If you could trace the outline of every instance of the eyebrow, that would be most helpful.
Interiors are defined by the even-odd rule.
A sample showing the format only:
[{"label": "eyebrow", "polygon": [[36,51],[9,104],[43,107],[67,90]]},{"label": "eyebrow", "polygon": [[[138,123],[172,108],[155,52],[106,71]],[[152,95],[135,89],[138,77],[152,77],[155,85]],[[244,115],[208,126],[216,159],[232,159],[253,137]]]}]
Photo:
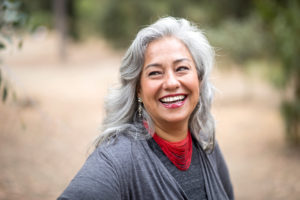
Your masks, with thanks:
[{"label": "eyebrow", "polygon": [[191,60],[187,58],[180,58],[182,59],[178,59],[173,62],[175,64],[179,63],[183,61],[186,61],[191,62]]},{"label": "eyebrow", "polygon": [[[181,59],[177,59],[172,63],[175,64],[185,61],[191,62],[191,60],[187,58],[179,58]],[[161,67],[161,64],[157,63],[153,63],[148,65],[144,68],[146,69],[150,67]]]}]

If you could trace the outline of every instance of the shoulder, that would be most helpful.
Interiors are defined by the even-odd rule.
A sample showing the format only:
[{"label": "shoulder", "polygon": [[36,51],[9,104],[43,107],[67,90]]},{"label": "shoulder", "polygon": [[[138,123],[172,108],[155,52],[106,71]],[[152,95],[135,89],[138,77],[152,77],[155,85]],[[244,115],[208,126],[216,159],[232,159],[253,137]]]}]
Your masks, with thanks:
[{"label": "shoulder", "polygon": [[134,152],[139,152],[135,149],[139,147],[139,141],[132,138],[125,136],[121,135],[116,137],[112,143],[99,146],[88,158],[80,170],[63,193],[59,199],[97,199],[97,197],[101,196],[105,199],[120,199],[120,196],[122,193],[124,183],[120,180],[126,180],[127,174],[128,169],[133,165],[132,157]]},{"label": "shoulder", "polygon": [[207,153],[208,158],[212,161],[214,165],[221,165],[219,164],[224,165],[225,163],[225,161],[221,150],[219,145],[217,141],[216,140],[213,150],[209,153]]},{"label": "shoulder", "polygon": [[120,134],[114,139],[108,143],[101,145],[97,148],[95,150],[91,155],[92,157],[94,156],[103,158],[107,158],[113,162],[120,161],[124,161],[128,160],[128,158],[132,156],[133,153],[137,153],[139,152],[141,153],[140,149],[142,145],[143,140],[134,139],[133,137],[122,134]]},{"label": "shoulder", "polygon": [[222,152],[219,145],[217,141],[216,142],[213,151],[211,153],[207,153],[207,156],[212,166],[221,177],[225,176],[223,175],[227,176],[228,172],[227,165],[222,153]]}]

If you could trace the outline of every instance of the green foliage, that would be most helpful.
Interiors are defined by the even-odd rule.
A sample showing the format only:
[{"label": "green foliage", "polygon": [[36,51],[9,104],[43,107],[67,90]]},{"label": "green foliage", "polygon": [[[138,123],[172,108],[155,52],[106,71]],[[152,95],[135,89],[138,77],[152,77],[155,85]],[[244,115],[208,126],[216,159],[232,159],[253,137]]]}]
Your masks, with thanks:
[{"label": "green foliage", "polygon": [[28,21],[28,25],[29,30],[33,31],[40,26],[45,26],[50,28],[53,27],[52,20],[52,14],[48,12],[45,12],[41,10],[37,11],[36,10],[32,16],[31,15]]},{"label": "green foliage", "polygon": [[93,35],[99,35],[100,32],[101,34],[101,19],[103,14],[101,13],[105,12],[107,0],[97,1],[99,0],[91,0],[87,1],[81,0],[78,0],[74,1],[74,12],[76,13],[77,17],[77,21],[75,21],[77,29],[76,30],[80,38],[81,37],[87,37]]},{"label": "green foliage", "polygon": [[[5,49],[8,45],[12,45],[15,37],[19,36],[20,32],[26,23],[27,17],[25,13],[21,11],[23,9],[23,5],[21,1],[15,0],[0,0],[0,50],[5,50]],[[2,69],[0,67],[0,96],[4,104],[7,100],[9,93],[13,93],[15,97],[15,91],[12,90],[8,80],[6,78],[3,73]],[[19,39],[18,46],[21,47],[22,45],[21,39]]]},{"label": "green foliage", "polygon": [[[265,38],[260,26],[260,22],[254,17],[248,18],[253,8],[253,3],[249,0],[243,2],[235,0],[229,2],[225,0],[218,0],[212,2],[208,0],[199,1],[191,0],[184,1],[178,0],[168,0],[164,1],[154,0],[146,0],[142,1],[136,0],[115,0],[107,1],[96,4],[92,1],[77,1],[76,7],[81,10],[80,18],[86,17],[82,27],[86,27],[92,22],[93,27],[95,31],[100,33],[112,44],[116,47],[126,47],[135,36],[136,33],[145,25],[151,23],[160,17],[170,15],[176,17],[184,17],[191,20],[200,25],[201,28],[207,29],[208,35],[214,46],[221,47],[232,56],[239,61],[243,61],[251,57],[264,55]],[[86,28],[81,29],[86,30]]]},{"label": "green foliage", "polygon": [[8,90],[7,87],[4,87],[3,89],[2,98],[2,102],[5,102],[7,97]]},{"label": "green foliage", "polygon": [[24,2],[24,10],[26,13],[30,13],[30,16],[27,23],[27,27],[32,31],[36,29],[37,27],[42,26],[53,27],[52,10],[52,1],[47,1],[49,0],[44,1],[36,0],[29,0],[31,1],[26,1],[26,3]]},{"label": "green foliage", "polygon": [[[32,32],[36,30],[39,26],[44,26],[50,29],[54,29],[55,27],[54,5],[55,1],[53,0],[52,1],[48,0],[44,1],[38,0],[31,0],[26,2],[24,6],[24,10],[28,13],[30,13],[30,16],[27,23],[27,29]],[[78,39],[77,21],[78,21],[77,17],[77,13],[75,10],[75,6],[77,1],[80,1],[78,0],[67,0],[66,3],[66,11],[65,13],[67,18],[68,24],[68,35],[74,39]],[[96,4],[98,2],[94,2],[96,6]]]},{"label": "green foliage", "polygon": [[[247,19],[253,8],[253,0],[247,0],[243,1],[235,0],[230,1],[224,0],[214,0],[216,1],[204,0],[200,1],[194,0],[188,0],[184,1],[180,0],[122,0],[91,0],[87,1],[83,0],[73,0],[68,2],[67,9],[67,14],[69,17],[70,35],[74,38],[100,34],[112,44],[116,47],[126,47],[134,37],[140,28],[155,21],[160,17],[170,15],[176,17],[184,17],[193,21],[201,25],[201,27],[210,27],[210,29],[214,29],[216,33],[221,30],[225,35],[229,35],[232,28],[238,28],[245,32],[241,35],[247,34],[247,28],[249,29],[252,34],[256,32],[251,28],[255,25],[252,23],[247,27]],[[29,25],[33,29],[40,25],[44,25],[48,27],[53,27],[53,22],[52,1],[31,0],[26,3],[26,8],[31,14],[29,21]],[[239,42],[233,39],[221,41],[222,37],[216,38],[217,44],[224,45],[228,45],[228,49],[233,49],[232,54],[242,60],[251,52],[253,48],[257,51],[257,47],[253,47],[248,38],[238,35]],[[250,43],[245,46],[241,44]],[[250,49],[247,54],[248,45]],[[239,43],[241,47],[236,47]]]},{"label": "green foliage", "polygon": [[299,99],[295,101],[287,101],[283,102],[281,108],[281,112],[283,115],[285,120],[286,128],[286,135],[289,142],[296,145],[300,145],[299,135],[300,127],[299,118],[300,120],[300,103]]},{"label": "green foliage", "polygon": [[231,58],[239,62],[243,63],[249,59],[256,58],[260,58],[266,56],[265,49],[267,44],[268,38],[265,36],[260,20],[254,15],[242,21],[238,20],[228,19],[223,21],[218,27],[214,28],[209,28],[207,31],[207,35],[212,45],[218,48],[222,48],[217,53],[221,55],[225,54],[229,54]]},{"label": "green foliage", "polygon": [[1,29],[6,28],[18,28],[24,25],[26,21],[26,15],[22,12],[20,12],[20,11],[22,4],[20,1],[6,0],[1,0],[0,3],[0,23]]},{"label": "green foliage", "polygon": [[143,1],[135,0],[129,0],[125,1],[121,0],[112,0],[107,2],[105,11],[102,13],[101,22],[101,31],[104,37],[108,39],[114,46],[119,47],[124,47],[128,45],[140,28],[146,24],[149,24],[160,16],[173,14],[174,16],[178,16],[183,15],[182,10],[183,6],[183,2],[179,0],[171,1],[160,1],[156,0],[152,1],[148,0]]},{"label": "green foliage", "polygon": [[299,0],[279,1],[280,0],[272,1],[269,0],[261,1],[256,0],[256,4],[258,12],[264,21],[266,30],[269,34],[273,42],[273,47],[272,49],[273,55],[281,61],[281,77],[279,77],[281,88],[292,88],[293,93],[290,97],[286,97],[286,99],[282,105],[282,111],[286,124],[287,139],[293,143],[300,145],[300,69],[300,42],[299,38],[300,32],[300,4]]},{"label": "green foliage", "polygon": [[257,1],[258,10],[265,22],[265,27],[269,34],[269,35],[273,42],[273,47],[271,48],[273,55],[277,56],[281,59],[283,66],[283,77],[285,77],[284,85],[288,84],[292,77],[290,76],[299,75],[300,65],[299,67],[300,59],[299,55],[300,53],[300,42],[299,38],[300,32],[300,20],[299,22],[300,14],[300,5],[299,1],[295,0],[291,0],[289,1]]},{"label": "green foliage", "polygon": [[0,49],[5,49],[5,44],[4,43],[0,43]]},{"label": "green foliage", "polygon": [[27,18],[27,15],[23,12],[21,12],[22,6],[22,2],[20,1],[16,1],[0,0],[0,49],[5,49],[7,45],[8,44],[12,44],[13,40],[13,37],[17,36],[20,31],[24,26],[26,22]]},{"label": "green foliage", "polygon": [[221,21],[221,23],[225,20],[230,19],[242,21],[244,19],[248,18],[248,16],[252,14],[253,6],[253,0],[242,0],[244,1],[236,0],[213,0],[215,1],[207,0],[203,0],[201,1],[197,1],[198,6],[196,6],[197,8],[201,7],[205,7],[209,11],[205,13],[212,18],[209,22],[209,23],[213,23],[215,25],[219,24]]},{"label": "green foliage", "polygon": [[285,71],[284,67],[283,67],[281,62],[279,60],[279,64],[275,65],[273,63],[269,62],[269,66],[268,76],[271,83],[277,88],[281,90],[284,90],[286,85],[287,77],[283,75],[285,75]]},{"label": "green foliage", "polygon": [[125,1],[119,0],[112,0],[109,4],[105,13],[104,14],[102,21],[103,34],[108,40],[112,41],[115,46],[120,47],[128,45],[128,41],[135,35],[133,35],[141,25],[148,23],[148,19],[150,19],[151,15],[149,7],[144,2],[136,0]]}]

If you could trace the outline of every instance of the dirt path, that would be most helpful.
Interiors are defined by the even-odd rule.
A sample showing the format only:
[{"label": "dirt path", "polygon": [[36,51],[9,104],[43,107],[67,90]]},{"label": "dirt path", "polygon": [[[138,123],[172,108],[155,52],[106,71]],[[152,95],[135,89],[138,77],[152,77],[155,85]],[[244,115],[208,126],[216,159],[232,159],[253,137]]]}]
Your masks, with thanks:
[{"label": "dirt path", "polygon": [[[10,52],[5,54],[5,65],[10,67],[9,75],[12,79],[19,96],[20,102],[17,106],[10,100],[6,105],[0,104],[0,199],[55,199],[63,190],[81,166],[88,155],[87,151],[90,143],[97,134],[100,123],[103,116],[103,99],[109,86],[117,82],[118,70],[122,54],[113,52],[107,45],[100,41],[91,41],[82,45],[72,45],[69,54],[69,61],[63,64],[58,62],[55,52],[55,39],[49,36],[45,39],[28,39],[22,51],[9,56]],[[217,93],[213,109],[217,122],[217,136],[229,166],[236,194],[236,199],[250,200],[277,199],[299,199],[300,193],[300,160],[299,153],[286,147],[283,139],[283,127],[278,110],[279,98],[273,90],[264,83],[256,79],[248,77],[234,68],[226,71],[214,71],[212,79],[216,86],[221,92]]]}]

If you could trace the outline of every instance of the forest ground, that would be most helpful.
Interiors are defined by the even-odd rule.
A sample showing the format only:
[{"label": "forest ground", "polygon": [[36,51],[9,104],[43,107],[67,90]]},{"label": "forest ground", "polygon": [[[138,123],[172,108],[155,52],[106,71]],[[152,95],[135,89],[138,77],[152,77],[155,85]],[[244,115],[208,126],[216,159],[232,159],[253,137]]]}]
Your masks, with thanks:
[{"label": "forest ground", "polygon": [[[105,42],[98,40],[91,40],[77,44],[70,44],[67,62],[59,62],[57,55],[57,42],[52,35],[45,35],[26,38],[22,50],[9,49],[0,56],[4,61],[1,67],[17,93],[18,98],[16,102],[9,96],[6,104],[0,103],[0,200],[16,200],[55,199],[64,189],[82,165],[91,150],[91,143],[98,133],[103,115],[103,101],[109,87],[118,83],[118,69],[123,53],[114,51]],[[217,133],[217,138],[227,162],[234,187],[236,199],[247,200],[284,199],[295,200],[300,198],[300,158],[299,149],[290,148],[286,143],[284,137],[284,126],[279,112],[280,96],[268,83],[260,79],[256,73],[247,73],[236,66],[226,66],[221,60],[217,62],[218,68],[213,71],[211,78],[217,89],[213,106],[213,112],[216,119]]]}]

